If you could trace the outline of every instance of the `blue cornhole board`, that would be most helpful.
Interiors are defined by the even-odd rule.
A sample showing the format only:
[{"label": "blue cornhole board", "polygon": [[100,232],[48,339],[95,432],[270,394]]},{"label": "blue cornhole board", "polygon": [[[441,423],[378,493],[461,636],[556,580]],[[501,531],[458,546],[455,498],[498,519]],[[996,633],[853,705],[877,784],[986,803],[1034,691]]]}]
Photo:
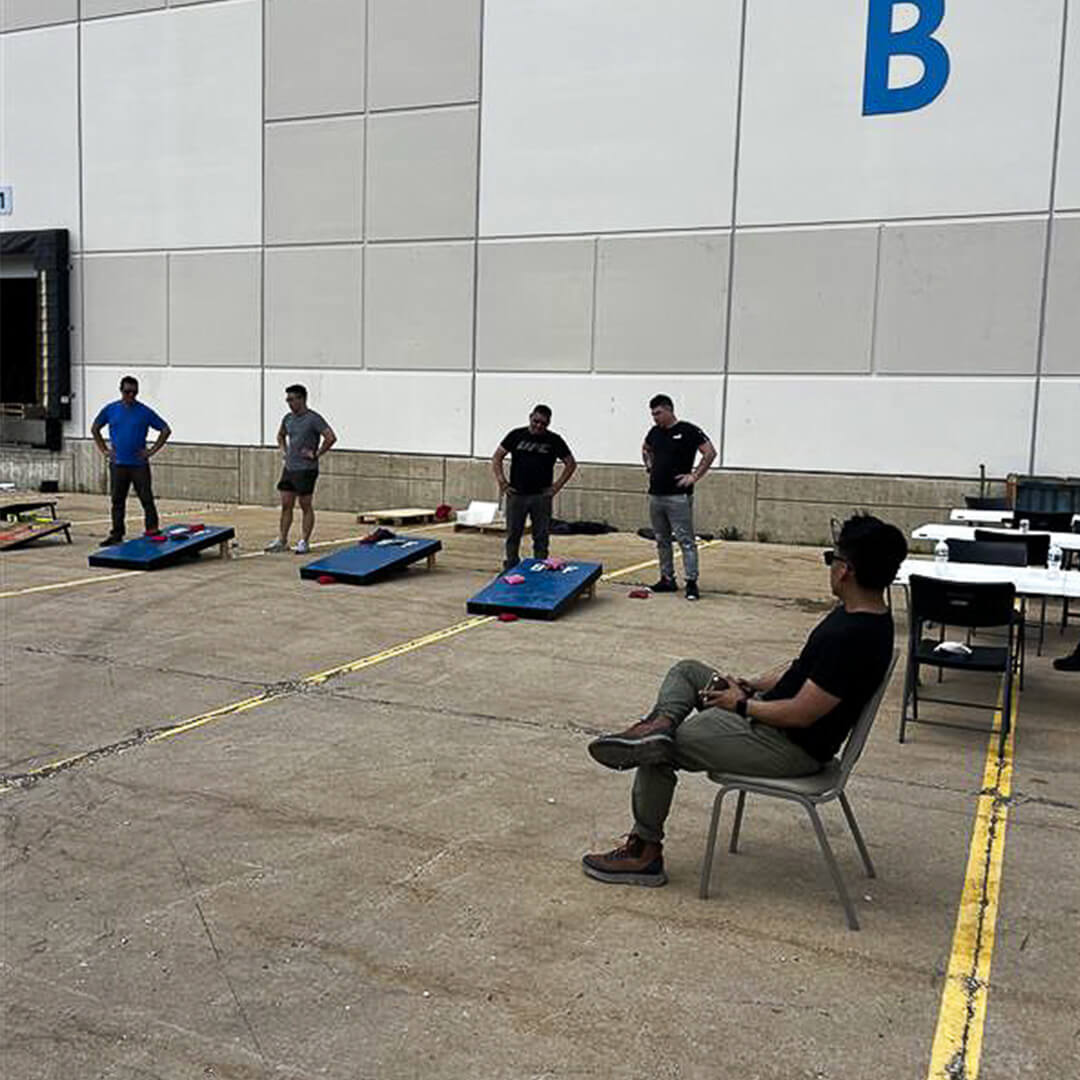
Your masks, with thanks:
[{"label": "blue cornhole board", "polygon": [[[604,569],[600,563],[568,560],[563,570],[552,571],[544,568],[542,560],[524,559],[516,567],[503,573],[467,602],[467,611],[476,614],[492,614],[511,613],[521,617],[551,620],[557,618],[570,603],[583,593],[590,590]],[[505,582],[503,577],[517,573],[525,577],[525,582],[514,585]]]},{"label": "blue cornhole board", "polygon": [[431,558],[442,548],[441,541],[410,535],[386,539],[373,543],[352,545],[303,566],[299,572],[302,579],[317,579],[323,575],[329,575],[339,582],[361,585],[371,584],[419,560]]},{"label": "blue cornhole board", "polygon": [[141,537],[100,549],[88,558],[89,566],[143,570],[156,570],[185,560],[206,548],[227,543],[235,535],[233,527],[209,526],[197,532],[189,533],[190,526],[174,525],[162,530],[166,541],[154,541]]}]

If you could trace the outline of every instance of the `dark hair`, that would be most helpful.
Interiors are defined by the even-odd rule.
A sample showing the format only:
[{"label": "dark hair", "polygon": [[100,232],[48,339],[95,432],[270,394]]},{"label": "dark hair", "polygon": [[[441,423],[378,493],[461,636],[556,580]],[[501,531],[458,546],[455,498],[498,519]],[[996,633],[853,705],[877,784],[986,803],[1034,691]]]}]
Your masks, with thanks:
[{"label": "dark hair", "polygon": [[649,400],[649,410],[662,406],[666,407],[673,410],[674,406],[672,399],[667,394],[657,394]]},{"label": "dark hair", "polygon": [[530,412],[540,414],[550,421],[552,414],[551,408],[545,404],[536,404]]},{"label": "dark hair", "polygon": [[835,542],[836,550],[853,568],[857,583],[866,588],[883,589],[892,583],[900,566],[907,554],[908,549],[904,534],[895,526],[866,513],[852,515],[843,523]]},{"label": "dark hair", "polygon": [[119,387],[122,392],[125,385],[129,384],[134,386],[137,390],[139,386],[138,379],[135,377],[130,375],[126,375],[120,379]]},{"label": "dark hair", "polygon": [[301,384],[293,384],[285,388],[285,393],[298,395],[306,399],[307,397],[307,388]]}]

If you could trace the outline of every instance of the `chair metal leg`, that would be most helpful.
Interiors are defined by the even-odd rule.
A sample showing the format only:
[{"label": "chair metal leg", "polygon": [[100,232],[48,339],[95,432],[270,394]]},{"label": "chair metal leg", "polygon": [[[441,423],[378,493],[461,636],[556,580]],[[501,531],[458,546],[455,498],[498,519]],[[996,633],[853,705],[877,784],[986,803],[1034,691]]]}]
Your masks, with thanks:
[{"label": "chair metal leg", "polygon": [[713,809],[711,817],[699,888],[699,898],[704,899],[708,898],[710,880],[718,827],[723,799],[729,789],[721,787],[714,800]]},{"label": "chair metal leg", "polygon": [[1041,599],[1041,609],[1039,633],[1037,649],[1037,656],[1042,656],[1042,649],[1044,642],[1046,621],[1047,599],[1044,595]]},{"label": "chair metal leg", "polygon": [[998,752],[1000,758],[1004,756],[1006,744],[1011,727],[1012,688],[1013,676],[1010,668],[1007,664],[1003,693],[1004,697],[1002,712],[1002,720],[999,738],[999,747]]},{"label": "chair metal leg", "polygon": [[849,928],[856,931],[860,928],[856,914],[816,809],[809,801],[803,802],[809,814],[818,838],[819,844],[845,911]]},{"label": "chair metal leg", "polygon": [[844,792],[840,792],[838,797],[842,809],[852,833],[857,847],[862,858],[868,878],[876,878],[876,872],[858,826],[849,802]]},{"label": "chair metal leg", "polygon": [[737,846],[744,810],[747,794],[745,790],[739,790],[735,816],[729,846],[729,853],[737,853]]},{"label": "chair metal leg", "polygon": [[902,704],[898,742],[904,744],[909,698],[913,692],[916,679],[916,666],[910,658],[905,670],[905,677],[902,695]]}]

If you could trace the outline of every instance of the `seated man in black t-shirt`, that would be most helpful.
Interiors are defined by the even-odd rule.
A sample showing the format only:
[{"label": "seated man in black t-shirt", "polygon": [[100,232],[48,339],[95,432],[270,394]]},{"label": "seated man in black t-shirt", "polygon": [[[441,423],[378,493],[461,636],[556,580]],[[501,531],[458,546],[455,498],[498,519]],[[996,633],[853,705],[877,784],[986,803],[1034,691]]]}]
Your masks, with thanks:
[{"label": "seated man in black t-shirt", "polygon": [[[549,429],[552,412],[548,405],[538,404],[532,410],[527,427],[515,428],[506,435],[493,454],[492,466],[501,494],[506,496],[507,535],[505,548],[504,569],[510,569],[520,561],[519,548],[527,517],[531,521],[533,553],[536,559],[548,558],[553,499],[576,471],[576,461],[563,438]],[[508,453],[511,457],[510,480],[506,479],[503,462]],[[553,478],[556,459],[563,465],[558,479]]]},{"label": "seated man in black t-shirt", "polygon": [[817,773],[838,751],[888,669],[893,649],[893,619],[883,597],[907,552],[906,540],[897,528],[869,515],[857,515],[844,522],[833,550],[825,552],[832,593],[840,602],[812,631],[796,660],[752,679],[721,675],[713,666],[683,659],[668,671],[651,712],[621,734],[601,736],[588,746],[596,761],[612,769],[636,768],[632,799],[633,825],[626,844],[609,852],[584,855],[584,873],[607,883],[662,885],[666,882],[662,853],[663,826],[670,809],[679,770],[729,772],[778,777]]}]

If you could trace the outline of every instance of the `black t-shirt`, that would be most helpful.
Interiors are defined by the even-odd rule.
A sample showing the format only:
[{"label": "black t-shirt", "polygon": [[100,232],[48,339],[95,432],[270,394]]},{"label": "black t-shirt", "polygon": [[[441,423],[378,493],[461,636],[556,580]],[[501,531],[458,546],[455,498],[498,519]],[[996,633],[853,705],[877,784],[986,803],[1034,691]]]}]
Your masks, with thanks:
[{"label": "black t-shirt", "polygon": [[834,756],[857,721],[862,709],[878,687],[890,663],[893,647],[894,626],[891,613],[848,613],[841,604],[822,620],[810,634],[800,654],[772,690],[762,695],[764,701],[794,698],[808,678],[824,691],[841,699],[834,709],[808,727],[782,729],[788,738],[824,764]]},{"label": "black t-shirt", "polygon": [[511,455],[510,486],[519,494],[537,494],[552,486],[556,459],[564,460],[572,455],[562,436],[548,430],[535,434],[526,426],[511,430],[499,445]]},{"label": "black t-shirt", "polygon": [[645,442],[652,452],[653,462],[650,474],[649,493],[657,495],[686,494],[692,492],[693,487],[680,487],[676,482],[676,476],[692,472],[698,448],[708,441],[708,435],[694,424],[679,420],[668,429],[655,425],[646,435]]}]

